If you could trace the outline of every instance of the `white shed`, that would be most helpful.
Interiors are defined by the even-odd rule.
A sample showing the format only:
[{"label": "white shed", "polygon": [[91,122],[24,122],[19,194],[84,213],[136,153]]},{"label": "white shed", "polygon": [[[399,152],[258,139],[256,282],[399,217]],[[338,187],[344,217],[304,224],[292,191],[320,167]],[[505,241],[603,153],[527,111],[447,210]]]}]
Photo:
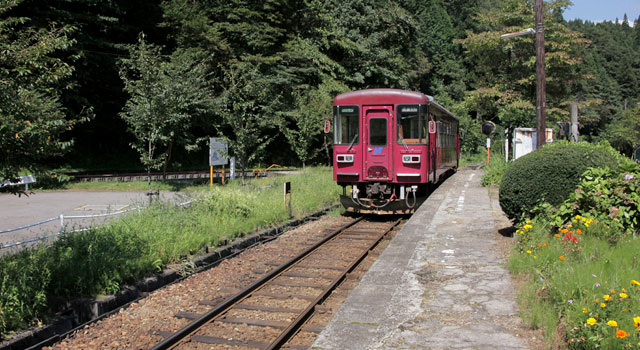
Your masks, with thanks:
[{"label": "white shed", "polygon": [[[514,146],[514,154],[513,159],[516,159],[531,152],[537,148],[537,133],[535,128],[515,128],[513,136]],[[549,143],[553,142],[553,129],[547,127],[546,132],[546,142]]]}]

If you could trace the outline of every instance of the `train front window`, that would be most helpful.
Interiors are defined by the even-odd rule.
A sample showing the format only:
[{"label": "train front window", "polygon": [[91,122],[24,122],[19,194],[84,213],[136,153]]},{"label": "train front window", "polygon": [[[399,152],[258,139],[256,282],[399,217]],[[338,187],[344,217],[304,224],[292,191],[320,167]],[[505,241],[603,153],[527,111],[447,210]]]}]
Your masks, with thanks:
[{"label": "train front window", "polygon": [[387,119],[381,118],[372,118],[369,122],[369,145],[374,146],[386,146],[387,142]]},{"label": "train front window", "polygon": [[425,106],[413,105],[398,106],[397,123],[397,141],[399,145],[403,143],[408,144],[427,144],[426,131],[427,124],[426,119],[427,114],[425,110]]},{"label": "train front window", "polygon": [[334,114],[335,138],[334,140],[335,144],[342,144],[353,145],[359,143],[359,108],[356,106],[342,106],[334,108]]}]

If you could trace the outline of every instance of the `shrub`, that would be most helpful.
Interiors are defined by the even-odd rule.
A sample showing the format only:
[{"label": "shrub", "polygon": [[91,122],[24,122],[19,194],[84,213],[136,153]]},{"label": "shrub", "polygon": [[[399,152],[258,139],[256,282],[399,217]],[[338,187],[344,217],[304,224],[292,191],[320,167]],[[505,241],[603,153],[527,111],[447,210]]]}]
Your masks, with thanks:
[{"label": "shrub", "polygon": [[[584,174],[577,188],[569,197],[552,215],[553,223],[559,226],[571,220],[575,223],[577,218],[587,216],[592,217],[601,224],[613,228],[609,232],[635,234],[639,231],[640,225],[640,171],[630,172],[615,172],[606,167],[601,169],[588,169]],[[619,239],[621,235],[617,234],[609,237],[602,237],[613,243]]]},{"label": "shrub", "polygon": [[520,219],[523,215],[527,215],[539,203],[544,202],[554,205],[559,205],[573,192],[580,180],[580,176],[590,167],[602,167],[606,166],[615,169],[621,161],[622,157],[606,143],[596,145],[587,143],[571,143],[563,141],[548,145],[516,160],[504,173],[500,186],[500,203],[503,210],[510,219]]}]

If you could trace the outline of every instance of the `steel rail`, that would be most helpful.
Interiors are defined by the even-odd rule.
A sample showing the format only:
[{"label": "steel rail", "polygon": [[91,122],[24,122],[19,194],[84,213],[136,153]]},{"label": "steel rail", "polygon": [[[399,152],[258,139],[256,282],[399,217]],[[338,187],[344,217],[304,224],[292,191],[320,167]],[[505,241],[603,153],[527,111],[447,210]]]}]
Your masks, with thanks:
[{"label": "steel rail", "polygon": [[383,232],[376,237],[366,250],[343,271],[341,275],[334,279],[332,283],[288,326],[265,350],[271,350],[278,349],[286,343],[302,326],[310,317],[314,312],[316,306],[324,301],[329,295],[333,291],[340,285],[347,276],[350,273],[366,258],[370,251],[376,247],[383,238],[401,222],[401,219],[398,219]]},{"label": "steel rail", "polygon": [[194,333],[204,325],[229,309],[234,305],[248,296],[257,289],[279,275],[293,265],[307,256],[346,229],[361,221],[364,217],[361,217],[341,227],[295,257],[281,265],[246,288],[234,295],[228,298],[223,302],[173,334],[151,348],[149,350],[165,350],[174,348],[181,341],[185,339]]}]

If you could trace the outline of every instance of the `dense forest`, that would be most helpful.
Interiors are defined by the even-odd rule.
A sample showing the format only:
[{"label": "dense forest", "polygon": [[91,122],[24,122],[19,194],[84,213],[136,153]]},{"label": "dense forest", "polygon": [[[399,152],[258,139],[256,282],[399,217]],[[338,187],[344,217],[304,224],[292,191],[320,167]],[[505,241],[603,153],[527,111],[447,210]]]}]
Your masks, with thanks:
[{"label": "dense forest", "polygon": [[[479,124],[490,119],[502,129],[535,126],[535,36],[500,39],[501,34],[535,26],[533,0],[136,0],[0,0],[0,178],[12,178],[22,170],[66,168],[101,170],[207,167],[207,137],[227,137],[231,152],[243,164],[272,163],[300,165],[327,162],[331,138],[322,136],[322,121],[331,117],[331,105],[334,95],[351,90],[383,87],[417,90],[431,95],[461,118],[464,152],[477,152],[482,143]],[[569,103],[578,102],[581,138],[592,141],[604,139],[628,155],[640,138],[640,27],[625,17],[615,22],[596,23],[563,20],[563,11],[572,3],[567,0],[545,1],[545,35],[547,79],[547,126],[557,127],[556,122],[569,120]]]}]

